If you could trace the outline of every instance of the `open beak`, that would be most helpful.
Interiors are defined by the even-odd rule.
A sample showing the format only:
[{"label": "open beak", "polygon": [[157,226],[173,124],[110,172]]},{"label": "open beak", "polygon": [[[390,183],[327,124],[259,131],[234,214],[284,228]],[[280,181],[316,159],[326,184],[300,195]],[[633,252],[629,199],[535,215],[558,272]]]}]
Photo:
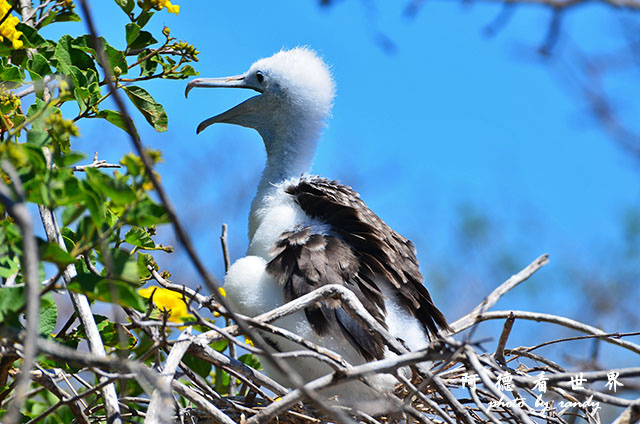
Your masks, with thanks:
[{"label": "open beak", "polygon": [[[261,93],[263,92],[263,88],[257,82],[253,83],[247,80],[244,75],[218,78],[199,78],[191,80],[187,85],[184,97],[188,97],[189,92],[195,87],[221,88],[241,88],[252,89]],[[215,123],[232,123],[242,125],[240,117],[255,110],[254,103],[257,96],[253,97],[222,113],[207,119],[198,125],[197,130],[198,134],[211,125]]]}]

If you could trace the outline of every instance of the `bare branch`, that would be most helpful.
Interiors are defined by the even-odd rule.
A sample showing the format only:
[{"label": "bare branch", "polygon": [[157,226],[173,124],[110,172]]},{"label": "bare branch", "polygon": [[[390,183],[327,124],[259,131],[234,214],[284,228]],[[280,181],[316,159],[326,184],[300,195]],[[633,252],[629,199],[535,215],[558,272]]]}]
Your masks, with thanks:
[{"label": "bare branch", "polygon": [[[83,295],[73,292],[69,292],[73,305],[77,315],[84,327],[90,351],[95,355],[105,356],[106,352],[97,326],[94,319],[87,297]],[[54,212],[43,205],[39,205],[40,216],[49,242],[56,243],[66,252],[67,250]],[[121,424],[120,412],[114,383],[103,386],[102,393],[105,404],[105,408],[111,424]],[[78,275],[74,264],[70,264],[65,269],[63,273],[64,284],[68,284]],[[42,149],[49,167],[53,166],[51,158],[51,151],[46,147]]]},{"label": "bare branch", "polygon": [[22,247],[23,251],[22,264],[22,272],[26,287],[25,300],[26,306],[23,363],[22,372],[19,376],[15,388],[15,397],[4,417],[6,423],[18,422],[19,412],[25,397],[30,381],[30,372],[34,365],[37,348],[36,344],[38,332],[40,301],[40,292],[38,275],[39,257],[31,216],[24,202],[25,193],[19,176],[13,165],[6,161],[1,161],[2,169],[9,175],[18,199],[13,200],[13,195],[8,186],[0,182],[0,200],[8,213],[15,221],[22,234]]}]

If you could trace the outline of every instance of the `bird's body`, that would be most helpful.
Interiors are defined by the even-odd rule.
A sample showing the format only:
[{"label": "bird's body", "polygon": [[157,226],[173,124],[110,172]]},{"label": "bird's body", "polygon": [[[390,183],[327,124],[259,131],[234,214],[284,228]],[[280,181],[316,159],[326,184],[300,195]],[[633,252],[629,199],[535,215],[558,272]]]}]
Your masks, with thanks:
[{"label": "bird's body", "polygon": [[[438,327],[447,328],[446,319],[433,303],[419,271],[414,247],[409,241],[392,230],[372,212],[351,188],[317,176],[308,175],[318,138],[330,111],[334,94],[334,85],[327,67],[310,49],[296,48],[258,61],[243,75],[222,79],[200,79],[190,82],[188,89],[198,86],[251,88],[262,93],[200,124],[199,131],[216,122],[226,122],[254,128],[262,135],[267,152],[267,163],[251,208],[249,223],[250,244],[246,256],[236,261],[229,269],[224,282],[228,300],[235,311],[248,316],[259,315],[326,284],[340,284],[352,290],[373,317],[413,351],[428,346],[429,332],[437,335]],[[374,336],[337,304],[324,303],[280,319],[274,323],[338,354],[353,366],[391,355],[382,340]],[[368,378],[369,387],[361,382],[352,382],[332,391],[341,403],[358,406],[372,413],[385,404],[378,401],[382,393],[391,390],[395,379],[387,374]],[[331,372],[330,368],[315,358],[291,359],[293,366],[306,382]],[[301,350],[300,346],[281,337],[263,334],[273,351]],[[289,379],[263,361],[266,373],[285,385],[290,385]]]}]

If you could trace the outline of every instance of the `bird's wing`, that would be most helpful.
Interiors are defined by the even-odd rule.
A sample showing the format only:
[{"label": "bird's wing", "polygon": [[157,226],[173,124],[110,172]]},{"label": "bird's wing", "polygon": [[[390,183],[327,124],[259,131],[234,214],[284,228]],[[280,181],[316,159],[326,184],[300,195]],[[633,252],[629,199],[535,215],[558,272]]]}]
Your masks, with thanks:
[{"label": "bird's wing", "polygon": [[[373,317],[384,325],[385,310],[384,297],[375,281],[385,280],[395,287],[397,300],[433,334],[437,334],[437,328],[449,328],[446,319],[433,303],[429,293],[423,284],[423,278],[419,270],[414,246],[411,242],[395,232],[373,213],[350,187],[319,177],[307,177],[285,189],[306,214],[330,227],[329,235],[313,231],[313,227],[301,228],[282,234],[273,252],[275,256],[266,268],[284,287],[284,294],[287,301],[298,297],[326,284],[341,284],[353,291]],[[384,354],[384,341],[375,339],[342,309],[323,305],[304,311],[312,326],[318,334],[326,333],[330,326],[337,325],[356,349],[367,359],[382,358]]]}]

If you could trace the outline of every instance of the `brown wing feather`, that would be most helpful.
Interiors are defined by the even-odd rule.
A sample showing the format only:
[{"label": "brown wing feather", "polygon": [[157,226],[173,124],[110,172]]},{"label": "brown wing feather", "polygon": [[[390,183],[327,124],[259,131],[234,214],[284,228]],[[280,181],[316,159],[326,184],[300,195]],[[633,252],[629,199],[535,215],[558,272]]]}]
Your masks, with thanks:
[{"label": "brown wing feather", "polygon": [[[267,271],[283,286],[284,300],[289,301],[310,292],[319,287],[328,284],[341,284],[353,291],[367,309],[380,323],[384,325],[384,305],[382,294],[373,286],[363,281],[359,276],[359,266],[357,257],[347,244],[335,236],[314,233],[310,226],[283,233],[272,252],[275,256],[267,265]],[[373,336],[347,313],[336,305],[323,304],[306,308],[305,314],[314,331],[321,336],[327,334],[330,328],[341,332],[366,360],[381,359],[384,355],[384,341]]]},{"label": "brown wing feather", "polygon": [[[347,245],[352,254],[356,257],[358,266],[357,273],[360,289],[364,286],[371,288],[378,292],[375,280],[381,277],[393,284],[398,290],[398,299],[424,326],[432,335],[437,335],[438,327],[445,329],[449,328],[446,318],[434,304],[429,292],[423,284],[424,280],[419,270],[415,247],[410,241],[394,231],[366,206],[357,193],[349,187],[330,180],[318,177],[309,177],[287,188],[286,192],[293,196],[305,213],[331,226],[335,235]],[[382,298],[373,296],[374,302],[385,314]],[[365,305],[370,312],[373,310]]]}]

